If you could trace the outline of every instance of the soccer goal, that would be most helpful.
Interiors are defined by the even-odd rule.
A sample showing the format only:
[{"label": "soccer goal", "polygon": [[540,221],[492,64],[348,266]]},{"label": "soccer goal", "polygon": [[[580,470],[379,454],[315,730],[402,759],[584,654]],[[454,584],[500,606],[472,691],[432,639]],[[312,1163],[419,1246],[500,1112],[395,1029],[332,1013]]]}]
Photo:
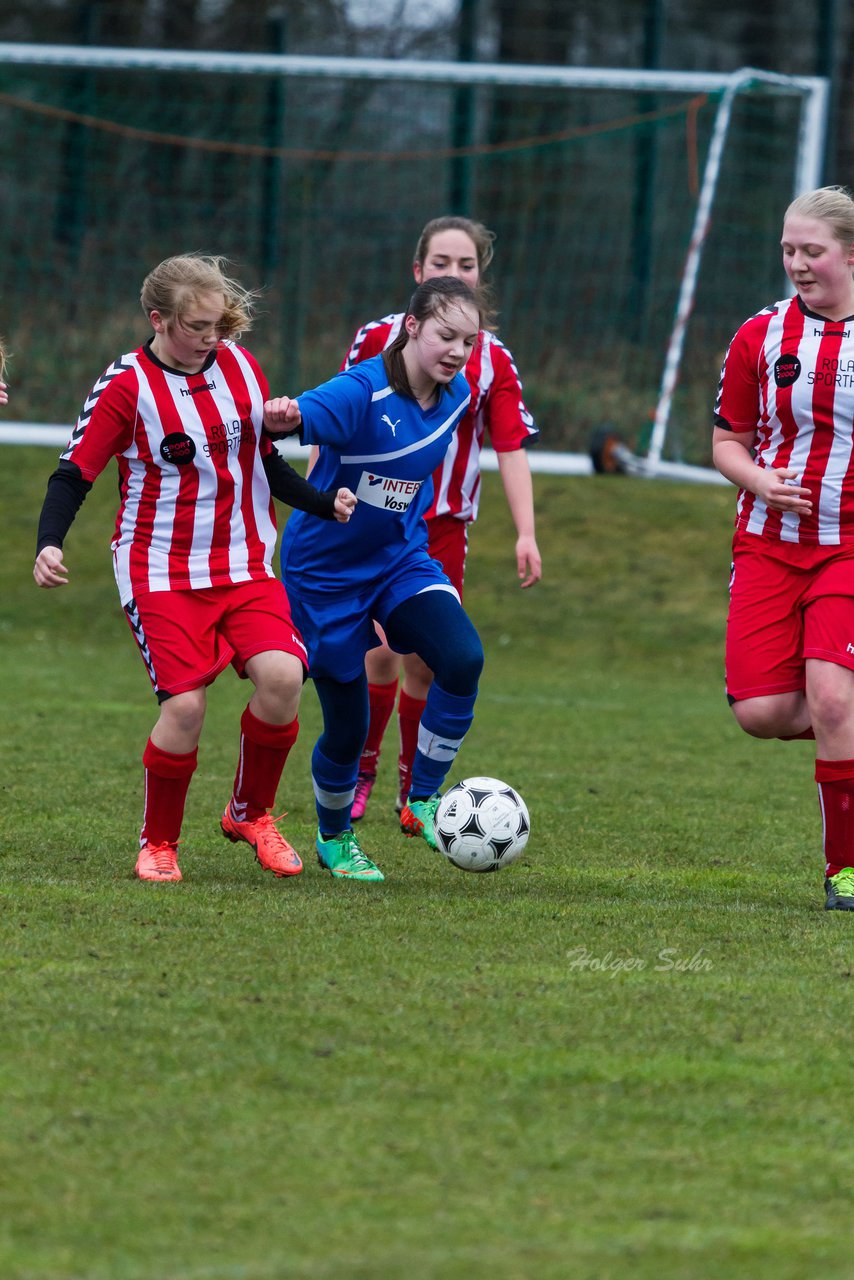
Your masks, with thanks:
[{"label": "soccer goal", "polygon": [[786,290],[776,244],[782,210],[795,193],[819,182],[827,93],[825,81],[742,71],[732,76],[579,68],[46,46],[0,43],[0,328],[12,352],[10,417],[44,428],[72,422],[97,369],[146,336],[135,298],[146,270],[167,255],[195,249],[226,254],[242,278],[263,291],[262,313],[249,340],[277,390],[294,393],[333,374],[357,325],[405,305],[410,288],[412,251],[423,222],[443,212],[466,213],[498,232],[493,270],[500,333],[516,358],[546,452],[569,470],[589,468],[589,441],[596,431],[619,435],[625,455],[648,474],[706,467],[712,402],[723,350],[739,322]]}]

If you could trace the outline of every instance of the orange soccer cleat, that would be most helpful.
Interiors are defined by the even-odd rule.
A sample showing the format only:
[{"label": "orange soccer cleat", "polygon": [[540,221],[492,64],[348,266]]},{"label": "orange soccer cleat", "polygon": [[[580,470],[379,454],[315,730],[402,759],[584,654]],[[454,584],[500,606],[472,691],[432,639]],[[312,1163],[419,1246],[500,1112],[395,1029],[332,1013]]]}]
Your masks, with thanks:
[{"label": "orange soccer cleat", "polygon": [[165,842],[158,844],[148,842],[140,849],[134,873],[136,877],[142,880],[156,882],[178,882],[182,880],[182,875],[177,862],[177,845]]},{"label": "orange soccer cleat", "polygon": [[268,813],[254,820],[239,822],[232,817],[230,805],[221,817],[222,834],[232,842],[245,841],[255,850],[256,859],[263,869],[272,871],[277,877],[294,876],[303,870],[301,858],[276,827],[274,818]]}]

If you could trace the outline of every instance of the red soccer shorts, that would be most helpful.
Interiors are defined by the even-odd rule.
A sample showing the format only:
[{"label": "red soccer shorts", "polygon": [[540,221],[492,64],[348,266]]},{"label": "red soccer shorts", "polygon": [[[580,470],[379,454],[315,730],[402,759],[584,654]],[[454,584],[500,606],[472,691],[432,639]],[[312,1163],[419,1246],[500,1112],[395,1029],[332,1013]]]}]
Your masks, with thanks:
[{"label": "red soccer shorts", "polygon": [[428,548],[430,556],[441,564],[442,568],[462,599],[464,574],[467,551],[468,523],[451,515],[442,515],[427,519],[428,535]]},{"label": "red soccer shorts", "polygon": [[736,533],[733,544],[733,560],[726,646],[727,695],[733,700],[804,690],[806,658],[822,659],[854,670],[854,545],[822,546],[775,542],[750,534]]},{"label": "red soccer shorts", "polygon": [[145,592],[125,607],[126,616],[159,699],[211,684],[230,662],[243,678],[247,661],[260,652],[274,650],[295,654],[307,668],[307,655],[301,636],[292,621],[288,599],[282,583],[274,577],[258,581],[194,590]]}]

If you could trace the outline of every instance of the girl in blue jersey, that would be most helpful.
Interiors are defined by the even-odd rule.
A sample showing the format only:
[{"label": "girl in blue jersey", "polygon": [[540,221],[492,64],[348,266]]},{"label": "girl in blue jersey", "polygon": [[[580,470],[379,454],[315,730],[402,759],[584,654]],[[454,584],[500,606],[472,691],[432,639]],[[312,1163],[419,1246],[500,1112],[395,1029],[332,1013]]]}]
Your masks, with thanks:
[{"label": "girl in blue jersey", "polygon": [[325,724],[312,754],[312,774],[319,825],[317,847],[319,862],[335,876],[379,882],[384,875],[362,850],[351,827],[351,812],[369,713],[365,653],[378,643],[374,622],[380,623],[391,647],[401,654],[416,652],[436,674],[422,718],[409,798],[400,819],[403,830],[435,847],[434,822],[440,788],[471,723],[483,657],[480,639],[442,568],[428,554],[424,514],[432,498],[432,474],[441,461],[471,397],[463,371],[482,324],[480,299],[465,283],[451,276],[427,280],[414,292],[397,340],[385,351],[295,399],[280,397],[265,404],[267,429],[300,432],[302,442],[320,447],[311,480],[321,488],[347,486],[359,499],[344,537],[297,512],[291,515],[282,540],[281,563],[295,621],[304,638]]}]

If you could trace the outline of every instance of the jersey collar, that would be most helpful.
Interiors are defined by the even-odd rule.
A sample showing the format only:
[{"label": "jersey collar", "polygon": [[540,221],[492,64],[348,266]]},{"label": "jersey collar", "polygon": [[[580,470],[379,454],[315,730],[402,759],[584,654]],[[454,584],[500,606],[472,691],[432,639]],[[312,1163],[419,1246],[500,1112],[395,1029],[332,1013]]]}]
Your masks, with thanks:
[{"label": "jersey collar", "polygon": [[813,311],[807,307],[799,294],[795,294],[796,301],[800,309],[804,315],[812,319],[828,324],[837,324],[844,325],[854,320],[854,315],[850,315],[838,320],[832,320],[828,317],[820,313]]},{"label": "jersey collar", "polygon": [[216,360],[217,348],[212,348],[200,370],[190,374],[184,370],[179,370],[162,362],[151,350],[152,337],[144,343],[142,349],[146,357],[156,366],[167,373],[186,378],[198,376],[198,374],[207,372]]}]

